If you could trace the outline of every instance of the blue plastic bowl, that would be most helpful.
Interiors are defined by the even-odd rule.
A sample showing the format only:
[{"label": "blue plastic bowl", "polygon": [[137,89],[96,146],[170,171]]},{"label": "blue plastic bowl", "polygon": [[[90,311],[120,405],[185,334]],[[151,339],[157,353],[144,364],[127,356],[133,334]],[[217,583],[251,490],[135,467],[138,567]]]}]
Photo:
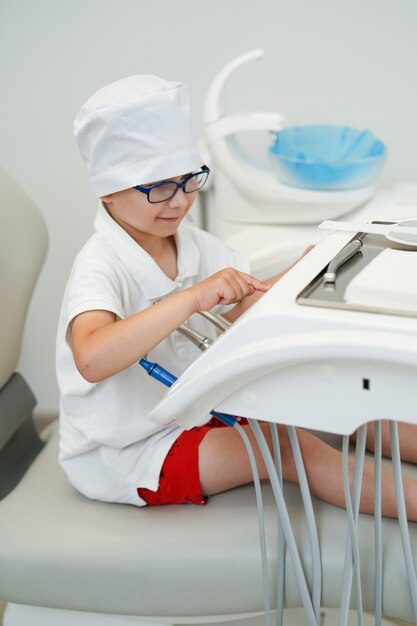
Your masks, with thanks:
[{"label": "blue plastic bowl", "polygon": [[361,131],[353,128],[327,125],[289,127],[276,133],[275,141],[269,148],[271,164],[280,182],[291,186],[317,190],[343,190],[359,188],[373,184],[381,171],[386,155],[385,145],[368,130]]}]

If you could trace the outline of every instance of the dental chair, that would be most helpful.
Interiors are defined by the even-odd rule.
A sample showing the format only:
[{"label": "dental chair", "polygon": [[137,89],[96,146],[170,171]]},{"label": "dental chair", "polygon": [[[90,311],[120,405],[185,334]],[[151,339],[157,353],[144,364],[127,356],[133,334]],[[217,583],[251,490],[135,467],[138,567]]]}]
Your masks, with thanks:
[{"label": "dental chair", "polygon": [[0,212],[0,287],[3,306],[1,315],[0,336],[1,355],[0,366],[0,498],[4,497],[14,488],[39,452],[43,444],[36,434],[31,415],[36,400],[23,377],[15,372],[19,357],[26,315],[35,283],[45,257],[47,244],[46,227],[37,208],[31,200],[5,172],[0,170],[1,207]]},{"label": "dental chair", "polygon": [[[318,569],[305,497],[295,485],[284,485],[285,507],[289,517],[294,545],[283,542],[274,489],[264,484],[262,491],[264,521],[259,524],[254,487],[246,486],[212,497],[206,507],[188,505],[146,508],[90,501],[71,488],[57,462],[58,446],[57,422],[46,429],[38,439],[30,417],[35,401],[27,383],[15,372],[28,302],[46,250],[45,227],[35,206],[3,172],[0,181],[2,191],[0,283],[4,302],[1,327],[0,458],[0,597],[8,601],[3,626],[117,625],[130,624],[186,624],[224,622],[261,615],[265,608],[265,592],[271,608],[279,604],[289,610],[309,603],[301,592],[293,556],[296,549],[308,594],[314,587],[317,601],[317,580],[320,576],[319,607],[339,608],[345,560],[352,561],[346,512],[313,498],[311,503],[316,521],[320,555]],[[382,614],[406,620],[413,620],[400,534],[397,520],[383,520],[383,548]],[[373,546],[374,518],[360,515],[357,549],[362,563],[362,601],[365,611],[374,612],[375,551]],[[196,408],[220,405],[238,390],[236,379],[228,390],[213,377],[213,385],[206,378],[199,394],[192,394]],[[237,323],[201,357],[210,359],[227,339],[231,356],[240,347],[233,342],[238,335]],[[174,386],[166,396],[180,412],[186,385]],[[259,531],[264,526],[267,570],[259,548]],[[248,388],[241,398],[249,409],[257,400]],[[166,402],[156,408],[154,420],[164,422]],[[250,383],[249,369],[240,378],[241,387]],[[254,354],[240,353],[242,368]],[[188,378],[199,383],[198,364]],[[416,532],[411,536],[413,554],[417,552]],[[287,623],[285,610],[283,622],[278,610],[278,623]],[[286,368],[284,361],[273,371]],[[330,440],[339,446],[339,436]],[[324,368],[322,376],[332,376]],[[321,614],[315,613],[317,625]],[[228,366],[220,360],[220,368]]]}]

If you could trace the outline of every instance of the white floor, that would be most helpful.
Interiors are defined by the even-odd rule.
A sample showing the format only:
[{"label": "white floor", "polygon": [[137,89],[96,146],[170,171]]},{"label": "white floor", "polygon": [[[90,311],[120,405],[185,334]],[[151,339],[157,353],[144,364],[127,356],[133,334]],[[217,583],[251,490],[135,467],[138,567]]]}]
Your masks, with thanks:
[{"label": "white floor", "polygon": [[[134,617],[124,616],[112,616],[100,615],[98,623],[96,614],[73,612],[63,612],[52,609],[47,610],[36,607],[30,607],[30,611],[25,614],[24,608],[23,613],[19,610],[17,616],[13,610],[5,612],[4,626],[95,626],[99,624],[103,626],[124,626],[145,626],[145,621]],[[309,626],[302,609],[290,609],[285,611],[284,620],[284,626]],[[215,622],[215,626],[265,626],[265,621],[263,615],[244,619],[237,621]],[[327,609],[322,611],[320,626],[338,626],[338,609]],[[374,615],[364,614],[363,626],[374,626]],[[351,611],[349,615],[348,626],[356,626],[357,622],[356,612]],[[382,626],[392,626],[399,623],[383,620]],[[2,605],[0,600],[0,626],[1,626],[1,611]],[[146,626],[157,626],[147,621]],[[404,626],[409,626],[404,622],[400,622]],[[202,626],[188,624],[185,626]],[[274,615],[271,620],[274,624]],[[179,624],[176,626],[184,626]]]},{"label": "white floor", "polygon": [[[289,609],[284,612],[284,626],[308,626],[308,622],[306,619],[303,609]],[[320,626],[338,626],[339,611],[336,609],[327,609],[322,611],[321,616],[321,621]],[[246,619],[239,622],[228,622],[220,624],[216,624],[216,626],[231,626],[234,624],[237,626],[265,626],[265,621],[263,616]],[[369,614],[364,614],[363,626],[375,626],[374,616]],[[357,621],[356,612],[352,611],[349,614],[348,626],[357,626]],[[393,626],[394,623],[383,619],[382,626]],[[403,623],[404,626],[407,624]]]}]

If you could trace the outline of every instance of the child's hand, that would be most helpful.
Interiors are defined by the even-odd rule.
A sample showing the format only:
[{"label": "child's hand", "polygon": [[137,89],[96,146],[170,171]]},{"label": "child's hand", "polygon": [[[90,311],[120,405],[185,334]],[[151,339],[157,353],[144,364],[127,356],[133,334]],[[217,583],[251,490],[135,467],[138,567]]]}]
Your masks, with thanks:
[{"label": "child's hand", "polygon": [[194,295],[196,308],[197,311],[208,311],[214,306],[220,304],[231,304],[239,302],[244,298],[252,295],[257,291],[266,292],[272,286],[249,275],[231,268],[227,268],[218,272],[201,282],[190,288]]}]

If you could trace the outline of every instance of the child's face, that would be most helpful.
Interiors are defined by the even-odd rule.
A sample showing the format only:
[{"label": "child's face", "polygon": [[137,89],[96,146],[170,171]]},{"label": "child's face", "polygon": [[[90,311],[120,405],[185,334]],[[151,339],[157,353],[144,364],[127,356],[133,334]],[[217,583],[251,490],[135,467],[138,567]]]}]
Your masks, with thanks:
[{"label": "child's face", "polygon": [[[108,211],[115,221],[137,241],[141,243],[144,237],[158,237],[162,238],[172,236],[176,231],[182,220],[190,209],[195,199],[196,193],[186,193],[181,189],[169,200],[158,203],[149,203],[146,194],[132,188],[108,195],[101,198],[106,204]],[[181,183],[188,175],[168,179]]]}]

